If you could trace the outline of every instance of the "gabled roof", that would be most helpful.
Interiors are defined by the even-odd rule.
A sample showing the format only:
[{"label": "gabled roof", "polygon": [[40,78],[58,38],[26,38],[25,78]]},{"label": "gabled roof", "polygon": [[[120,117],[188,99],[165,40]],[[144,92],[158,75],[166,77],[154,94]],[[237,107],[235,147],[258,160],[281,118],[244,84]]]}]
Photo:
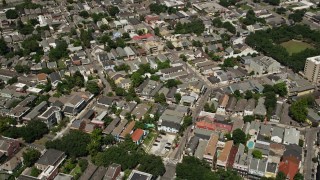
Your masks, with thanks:
[{"label": "gabled roof", "polygon": [[133,141],[136,142],[141,139],[142,135],[143,137],[144,131],[141,129],[136,129],[131,136]]}]

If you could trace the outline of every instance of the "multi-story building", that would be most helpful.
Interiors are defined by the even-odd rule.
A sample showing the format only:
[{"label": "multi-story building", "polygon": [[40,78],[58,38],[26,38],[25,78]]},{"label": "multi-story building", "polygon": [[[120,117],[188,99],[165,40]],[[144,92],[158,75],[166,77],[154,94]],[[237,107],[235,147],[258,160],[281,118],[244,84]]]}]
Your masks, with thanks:
[{"label": "multi-story building", "polygon": [[310,81],[314,83],[319,83],[320,81],[320,56],[313,56],[315,57],[310,57],[306,59],[305,67],[304,70],[304,74],[306,78]]}]

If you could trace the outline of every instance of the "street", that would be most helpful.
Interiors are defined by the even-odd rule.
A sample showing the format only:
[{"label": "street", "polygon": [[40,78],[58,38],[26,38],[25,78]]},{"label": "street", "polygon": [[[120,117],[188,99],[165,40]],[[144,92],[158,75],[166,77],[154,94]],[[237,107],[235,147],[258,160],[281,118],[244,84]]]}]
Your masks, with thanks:
[{"label": "street", "polygon": [[307,128],[309,129],[306,129],[305,141],[306,139],[305,146],[305,153],[306,151],[304,166],[304,178],[307,180],[315,179],[315,175],[313,176],[312,177],[313,169],[312,171],[314,162],[313,164],[312,158],[315,157],[315,142],[317,134],[317,132],[320,130],[317,128]]}]

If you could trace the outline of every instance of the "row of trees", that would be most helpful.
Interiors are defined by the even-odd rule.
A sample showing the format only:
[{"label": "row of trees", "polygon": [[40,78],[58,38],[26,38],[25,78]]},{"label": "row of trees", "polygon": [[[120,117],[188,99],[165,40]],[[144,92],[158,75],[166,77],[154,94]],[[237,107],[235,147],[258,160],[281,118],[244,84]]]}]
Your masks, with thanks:
[{"label": "row of trees", "polygon": [[182,24],[183,23],[178,22],[175,27],[175,34],[183,34],[194,33],[198,35],[201,35],[205,29],[205,27],[201,19],[192,19],[190,23],[186,23]]},{"label": "row of trees", "polygon": [[235,172],[231,170],[226,170],[219,169],[215,172],[211,171],[211,169],[207,162],[206,162],[202,160],[202,161],[194,157],[191,157],[187,156],[189,157],[184,157],[182,163],[177,164],[176,171],[176,175],[178,179],[195,179],[199,180],[218,179],[224,179],[241,180],[242,178]]},{"label": "row of trees", "polygon": [[121,165],[122,170],[131,169],[135,168],[139,164],[138,170],[149,173],[155,176],[159,176],[165,174],[165,168],[163,163],[161,157],[147,154],[135,144],[132,141],[130,136],[126,136],[125,141],[115,146],[113,146],[107,149],[106,151],[97,153],[95,157],[92,159],[95,164],[101,166],[108,166],[113,163],[117,163]]},{"label": "row of trees", "polygon": [[[286,65],[293,69],[294,71],[298,71],[303,70],[305,63],[306,58],[318,55],[320,54],[320,31],[311,30],[307,25],[295,25],[293,26],[283,26],[269,30],[261,31],[256,32],[251,34],[246,38],[246,42],[249,46],[253,47],[257,50],[262,52],[268,56],[272,57],[281,63],[281,64]],[[311,43],[315,46],[313,49],[305,49],[304,51],[290,55],[285,48],[280,45],[280,43],[288,41],[294,39],[296,39],[305,41]]]},{"label": "row of trees", "polygon": [[49,130],[47,126],[44,122],[36,120],[32,120],[25,126],[20,127],[12,126],[2,132],[2,135],[7,137],[14,138],[23,138],[24,141],[28,143],[31,143],[38,139],[42,138],[45,134],[49,133]]}]

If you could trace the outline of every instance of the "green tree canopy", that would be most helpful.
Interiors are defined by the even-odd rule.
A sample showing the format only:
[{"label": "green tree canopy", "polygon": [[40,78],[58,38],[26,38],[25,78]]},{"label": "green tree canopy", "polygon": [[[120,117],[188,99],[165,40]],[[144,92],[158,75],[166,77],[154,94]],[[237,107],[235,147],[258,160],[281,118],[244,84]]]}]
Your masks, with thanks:
[{"label": "green tree canopy", "polygon": [[17,19],[19,16],[17,11],[12,9],[10,9],[5,12],[6,16],[6,18],[11,19]]},{"label": "green tree canopy", "polygon": [[66,152],[66,154],[71,156],[74,157],[80,157],[88,155],[87,145],[91,142],[90,135],[87,134],[78,130],[73,130],[68,133],[68,134],[64,136],[60,139],[57,139],[52,141],[48,141],[46,144],[46,149],[51,148]]},{"label": "green tree canopy", "polygon": [[252,152],[252,156],[255,158],[260,159],[262,159],[262,154],[263,156],[262,152],[256,149],[255,148]]},{"label": "green tree canopy", "polygon": [[27,150],[23,152],[23,161],[25,166],[29,167],[33,166],[34,163],[40,158],[41,154],[38,150],[29,148],[28,150],[27,148]]},{"label": "green tree canopy", "polygon": [[246,143],[246,136],[244,132],[240,129],[237,129],[233,131],[232,136],[234,143],[235,144],[241,144],[239,143],[244,144]]},{"label": "green tree canopy", "polygon": [[89,81],[86,86],[86,89],[91,93],[95,95],[98,95],[100,92],[100,88],[97,83],[98,82],[93,81]]}]

